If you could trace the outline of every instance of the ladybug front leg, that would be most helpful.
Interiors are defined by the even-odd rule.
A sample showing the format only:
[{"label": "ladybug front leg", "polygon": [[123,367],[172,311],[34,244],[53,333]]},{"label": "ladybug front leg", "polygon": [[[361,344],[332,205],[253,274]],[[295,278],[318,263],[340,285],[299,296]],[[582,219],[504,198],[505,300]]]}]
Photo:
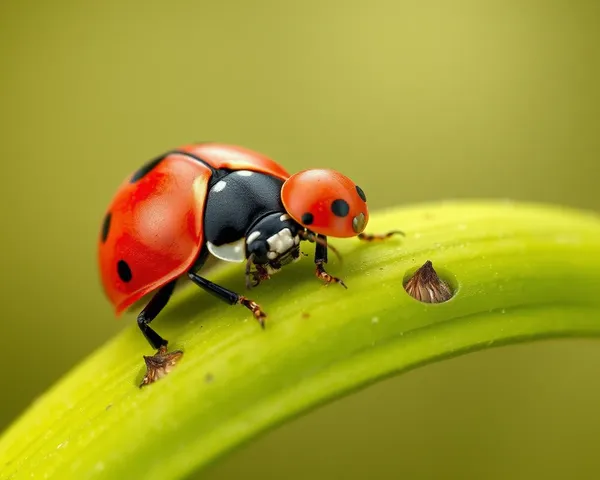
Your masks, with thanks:
[{"label": "ladybug front leg", "polygon": [[[247,264],[245,276],[246,288],[250,289],[258,286],[262,281],[270,280],[270,275],[268,271],[264,265],[258,264],[254,265],[249,261]],[[255,270],[253,272],[250,268],[254,266]]]},{"label": "ladybug front leg", "polygon": [[178,351],[167,353],[167,347],[168,341],[164,339],[148,325],[162,310],[168,302],[175,287],[176,281],[172,281],[159,289],[138,316],[137,321],[139,327],[147,340],[158,352],[153,356],[144,356],[147,369],[146,374],[140,386],[146,385],[154,382],[169,373],[172,368],[179,360],[182,356],[184,352]]},{"label": "ladybug front leg", "polygon": [[358,236],[359,240],[367,242],[380,241],[386,240],[394,235],[400,235],[405,236],[404,232],[397,230],[393,231],[390,231],[386,233],[382,234],[374,234],[360,233]]},{"label": "ladybug front leg", "polygon": [[266,314],[257,303],[226,288],[212,282],[190,271],[188,275],[191,281],[209,293],[226,302],[232,305],[240,304],[251,310],[254,316],[258,321],[263,329],[265,325],[264,320],[267,316]]},{"label": "ladybug front leg", "polygon": [[315,240],[316,244],[314,261],[316,265],[316,269],[315,273],[318,278],[324,281],[326,285],[333,283],[338,283],[345,288],[348,288],[341,279],[331,275],[325,271],[324,264],[327,263],[327,237],[322,235],[317,235],[316,237],[321,240]]}]

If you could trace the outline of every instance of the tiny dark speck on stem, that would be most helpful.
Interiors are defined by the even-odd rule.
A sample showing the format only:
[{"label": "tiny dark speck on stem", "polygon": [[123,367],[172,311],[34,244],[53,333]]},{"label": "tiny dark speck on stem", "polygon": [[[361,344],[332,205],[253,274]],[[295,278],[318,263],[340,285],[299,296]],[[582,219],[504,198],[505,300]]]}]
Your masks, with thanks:
[{"label": "tiny dark speck on stem", "polygon": [[423,266],[419,268],[407,282],[404,287],[407,293],[417,300],[426,303],[442,303],[452,298],[453,293],[449,285],[440,278],[434,268],[431,261],[427,261]]}]

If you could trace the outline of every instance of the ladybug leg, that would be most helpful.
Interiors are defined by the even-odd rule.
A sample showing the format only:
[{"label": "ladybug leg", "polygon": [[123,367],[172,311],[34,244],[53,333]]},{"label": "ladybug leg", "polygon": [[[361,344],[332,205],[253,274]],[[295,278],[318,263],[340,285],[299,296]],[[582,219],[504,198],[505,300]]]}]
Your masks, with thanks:
[{"label": "ladybug leg", "polygon": [[327,238],[321,234],[316,237],[322,240],[316,242],[315,253],[315,262],[316,268],[315,275],[320,279],[324,281],[326,285],[333,283],[338,283],[342,286],[347,289],[347,287],[343,281],[339,278],[331,275],[325,271],[324,264],[327,263]]},{"label": "ladybug leg", "polygon": [[[263,281],[270,279],[270,276],[266,268],[262,265],[253,263],[254,255],[252,253],[248,259],[246,266],[245,275],[246,288],[249,289],[256,287]],[[251,270],[254,265],[255,270]]]},{"label": "ladybug leg", "polygon": [[254,316],[258,321],[263,329],[265,325],[264,320],[267,315],[256,302],[253,301],[226,288],[212,282],[191,271],[187,273],[191,281],[207,292],[227,303],[231,305],[240,304],[251,310]]},{"label": "ladybug leg", "polygon": [[175,280],[162,287],[151,299],[138,316],[137,321],[139,327],[147,340],[154,349],[158,349],[167,346],[168,341],[164,339],[148,325],[151,323],[167,304],[171,296],[175,286]]},{"label": "ladybug leg", "polygon": [[140,387],[152,383],[169,373],[174,365],[179,361],[183,354],[181,351],[167,352],[167,347],[168,341],[164,339],[148,325],[162,310],[168,302],[175,287],[176,281],[172,281],[160,289],[152,298],[138,316],[137,321],[140,329],[149,343],[159,351],[153,356],[144,356],[144,360],[148,369]]},{"label": "ladybug leg", "polygon": [[405,236],[404,232],[397,230],[392,231],[382,234],[374,234],[360,233],[358,236],[359,240],[367,242],[370,242],[386,240],[394,235],[400,235]]}]

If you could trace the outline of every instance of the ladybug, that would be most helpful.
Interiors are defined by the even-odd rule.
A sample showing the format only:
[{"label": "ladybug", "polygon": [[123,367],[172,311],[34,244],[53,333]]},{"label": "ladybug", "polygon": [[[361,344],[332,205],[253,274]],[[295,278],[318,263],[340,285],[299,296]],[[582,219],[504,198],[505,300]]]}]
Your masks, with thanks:
[{"label": "ladybug", "polygon": [[280,165],[264,155],[239,146],[216,143],[187,144],[167,152],[148,162],[122,182],[107,210],[99,233],[98,260],[103,290],[114,307],[117,316],[147,295],[152,295],[137,317],[138,326],[151,346],[158,351],[155,356],[145,358],[148,371],[142,385],[153,382],[167,372],[183,352],[167,353],[167,341],[149,326],[167,304],[179,279],[186,276],[199,287],[231,305],[239,304],[248,308],[263,327],[266,314],[254,300],[204,278],[198,274],[210,255],[224,261],[245,263],[246,286],[252,289],[285,266],[300,259],[300,241],[316,243],[314,259],[316,276],[327,283],[338,283],[346,288],[342,280],[327,273],[324,268],[328,251],[327,237],[345,238],[354,236],[367,241],[383,239],[400,232],[394,231],[381,236],[364,234],[369,217],[365,192],[342,173],[326,169],[310,169],[291,175]]}]

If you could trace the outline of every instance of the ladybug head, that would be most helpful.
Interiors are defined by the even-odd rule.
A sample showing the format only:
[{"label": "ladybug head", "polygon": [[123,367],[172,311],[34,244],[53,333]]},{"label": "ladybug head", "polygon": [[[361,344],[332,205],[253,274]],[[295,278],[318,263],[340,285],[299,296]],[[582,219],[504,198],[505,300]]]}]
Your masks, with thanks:
[{"label": "ladybug head", "polygon": [[300,249],[299,245],[300,241],[299,234],[301,227],[286,214],[282,213],[273,213],[264,217],[258,222],[252,226],[249,232],[246,236],[246,252],[248,258],[255,264],[268,266],[269,270],[273,272],[278,270],[283,266],[300,258]]},{"label": "ladybug head", "polygon": [[311,231],[322,235],[341,238],[355,236],[363,232],[368,222],[369,217],[365,194],[362,189],[347,177],[337,171],[325,169],[313,169],[300,172],[289,177],[282,187],[282,200],[287,212],[298,223]]}]

